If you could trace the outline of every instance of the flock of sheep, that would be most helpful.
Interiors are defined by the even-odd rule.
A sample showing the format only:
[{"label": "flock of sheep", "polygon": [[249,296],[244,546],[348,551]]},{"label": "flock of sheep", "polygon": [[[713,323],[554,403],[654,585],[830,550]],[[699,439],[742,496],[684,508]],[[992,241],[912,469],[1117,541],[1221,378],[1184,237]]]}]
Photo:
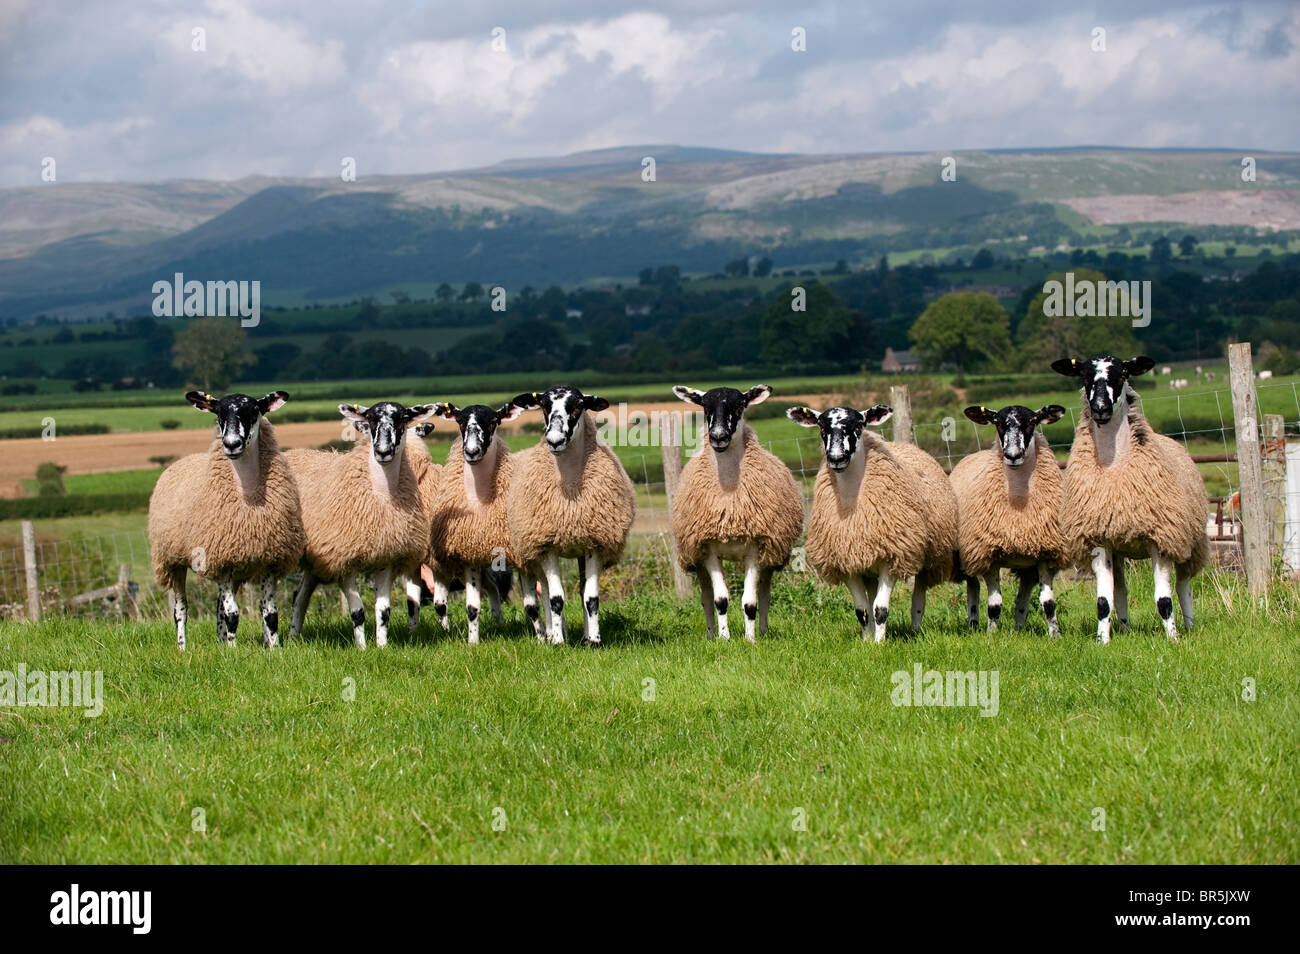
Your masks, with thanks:
[{"label": "flock of sheep", "polygon": [[[483,591],[495,620],[517,567],[526,615],[539,641],[567,642],[561,559],[578,559],[584,645],[599,645],[599,575],[621,558],[634,515],[634,488],[615,454],[598,440],[594,417],[609,402],[569,386],[519,395],[499,408],[447,404],[338,406],[359,437],[350,452],[280,449],[267,415],[284,404],[286,393],[216,398],[195,390],[185,396],[194,407],[214,414],[219,437],[208,452],[182,458],[162,473],[150,502],[149,529],[155,577],[169,591],[179,647],[186,648],[186,574],[190,568],[216,581],[219,638],[233,645],[239,617],[236,589],[245,582],[259,582],[264,644],[278,645],[277,581],[299,570],[290,635],[299,636],[312,594],[320,583],[338,584],[347,601],[357,647],[365,647],[365,615],[357,580],[369,575],[375,588],[374,643],[386,645],[393,583],[402,578],[412,633],[427,595],[446,630],[448,590],[464,585],[468,641],[477,644]],[[1052,582],[1069,565],[1090,565],[1097,582],[1097,639],[1108,643],[1112,618],[1128,626],[1125,559],[1152,559],[1157,613],[1169,638],[1175,639],[1174,592],[1187,628],[1194,622],[1189,581],[1208,561],[1205,488],[1197,469],[1181,445],[1151,430],[1127,381],[1153,368],[1150,357],[1057,360],[1053,370],[1079,380],[1084,406],[1064,475],[1037,427],[1064,415],[1062,406],[965,409],[971,421],[997,429],[995,445],[965,458],[947,476],[934,457],[912,444],[886,441],[868,429],[889,420],[891,408],[790,408],[790,420],[820,430],[825,459],[816,479],[806,541],[808,562],[825,581],[847,585],[865,638],[885,639],[892,587],[912,577],[911,626],[920,629],[929,587],[965,581],[970,626],[979,627],[979,582],[986,584],[988,629],[1001,620],[1000,570],[1017,575],[1016,629],[1025,627],[1034,585],[1050,634],[1060,635]],[[678,561],[698,578],[708,633],[728,639],[729,596],[723,561],[742,564],[745,639],[767,630],[771,577],[786,564],[805,523],[802,493],[788,467],[761,446],[743,414],[771,395],[771,388],[697,390],[678,386],[673,393],[703,410],[709,442],[682,471],[671,514]],[[541,410],[546,431],[539,444],[512,455],[495,430],[530,410]],[[407,440],[408,428],[424,436],[437,416],[460,430],[444,465],[434,463],[423,440]]]}]

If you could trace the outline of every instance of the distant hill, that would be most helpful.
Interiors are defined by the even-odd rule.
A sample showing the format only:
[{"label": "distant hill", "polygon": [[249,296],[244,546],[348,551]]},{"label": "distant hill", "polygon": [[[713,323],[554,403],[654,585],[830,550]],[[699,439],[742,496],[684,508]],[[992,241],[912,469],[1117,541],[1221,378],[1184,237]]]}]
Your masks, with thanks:
[{"label": "distant hill", "polygon": [[[940,181],[941,154],[772,155],[661,145],[620,147],[561,157],[515,160],[464,172],[401,176],[360,176],[357,181],[255,177],[229,182],[182,180],[153,183],[60,184],[0,191],[0,318],[136,312],[149,307],[152,283],[180,271],[196,279],[261,279],[265,304],[345,298],[400,287],[476,281],[514,289],[632,275],[647,265],[677,264],[686,272],[714,272],[739,255],[767,254],[781,267],[810,262],[865,261],[884,252],[999,242],[1009,252],[1088,239],[1147,223],[1291,230],[1300,228],[1300,155],[1256,153],[1257,182],[1241,182],[1241,151],[1077,149],[958,153],[956,182]],[[656,182],[641,180],[644,156],[655,157]]]}]

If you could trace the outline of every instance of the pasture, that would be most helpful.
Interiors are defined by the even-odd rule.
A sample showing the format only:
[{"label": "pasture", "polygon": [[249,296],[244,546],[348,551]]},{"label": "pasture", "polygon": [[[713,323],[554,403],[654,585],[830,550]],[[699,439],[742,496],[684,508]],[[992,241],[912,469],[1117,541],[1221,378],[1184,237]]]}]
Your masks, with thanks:
[{"label": "pasture", "polygon": [[[235,650],[218,646],[210,614],[192,628],[190,652],[178,654],[169,622],[118,624],[60,618],[0,630],[3,668],[103,670],[103,713],[91,719],[75,708],[0,707],[0,863],[665,862],[1294,863],[1300,855],[1299,664],[1293,638],[1300,615],[1295,587],[1277,587],[1266,607],[1252,607],[1236,577],[1208,573],[1195,581],[1199,627],[1176,645],[1166,642],[1152,608],[1149,569],[1133,571],[1133,630],[1096,645],[1090,580],[1058,587],[1064,638],[1050,641],[1036,612],[1027,632],[967,633],[959,588],[933,590],[922,636],[906,634],[907,587],[894,594],[890,639],[880,647],[861,642],[848,596],[791,573],[773,590],[773,633],[753,645],[705,640],[699,607],[650,588],[602,606],[603,650],[539,646],[526,631],[517,598],[477,648],[464,645],[464,608],[452,604],[453,633],[444,636],[426,607],[422,632],[411,638],[397,621],[389,649],[355,651],[335,593],[317,599],[304,638],[267,653],[246,618]],[[915,668],[999,673],[996,716],[975,706],[895,706],[893,675]]]}]

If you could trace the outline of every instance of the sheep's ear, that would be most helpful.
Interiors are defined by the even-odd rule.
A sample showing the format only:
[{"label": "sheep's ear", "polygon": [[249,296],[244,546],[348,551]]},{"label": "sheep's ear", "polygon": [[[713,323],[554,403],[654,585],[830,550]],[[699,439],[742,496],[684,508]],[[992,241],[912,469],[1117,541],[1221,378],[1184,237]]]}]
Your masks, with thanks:
[{"label": "sheep's ear", "polygon": [[289,393],[282,391],[276,391],[267,394],[257,402],[261,413],[264,414],[277,410],[285,404],[289,398]]},{"label": "sheep's ear", "polygon": [[1080,375],[1082,366],[1078,360],[1073,358],[1063,358],[1052,362],[1051,368],[1059,374],[1066,376],[1076,377]]},{"label": "sheep's ear", "polygon": [[425,421],[434,416],[437,412],[437,405],[433,404],[424,404],[422,405],[416,405],[405,408],[404,415],[408,426],[414,424]]},{"label": "sheep's ear", "polygon": [[978,424],[990,424],[994,422],[995,418],[995,414],[991,410],[984,406],[970,406],[965,409],[964,413],[967,418]]},{"label": "sheep's ear", "polygon": [[217,400],[205,392],[195,390],[186,393],[185,397],[187,401],[197,409],[210,412],[214,411]]},{"label": "sheep's ear", "polygon": [[703,392],[693,388],[678,385],[673,387],[673,393],[681,400],[687,403],[692,403],[698,405],[702,405]]},{"label": "sheep's ear", "polygon": [[1125,370],[1129,376],[1137,376],[1145,373],[1149,371],[1155,366],[1155,362],[1153,358],[1144,355],[1133,358],[1125,363]]},{"label": "sheep's ear", "polygon": [[583,403],[586,410],[594,412],[599,412],[608,409],[610,405],[609,401],[605,398],[594,395],[585,395]]},{"label": "sheep's ear", "polygon": [[414,430],[415,434],[421,439],[426,439],[435,431],[435,425],[430,422],[425,422],[415,425]]},{"label": "sheep's ear", "polygon": [[863,416],[866,424],[872,426],[876,426],[884,423],[893,415],[893,408],[889,405],[877,404],[870,408],[860,412]]},{"label": "sheep's ear", "polygon": [[1036,417],[1037,422],[1041,424],[1050,424],[1060,420],[1067,410],[1061,405],[1046,405],[1037,412]]},{"label": "sheep's ear", "polygon": [[509,402],[501,406],[497,412],[497,419],[499,424],[512,421],[519,417],[526,409],[526,408],[513,402]]},{"label": "sheep's ear", "polygon": [[526,410],[539,409],[541,406],[541,395],[537,392],[526,392],[516,396],[510,403]]},{"label": "sheep's ear", "polygon": [[764,402],[772,393],[772,387],[765,385],[756,385],[748,390],[745,395],[747,406],[755,405]]},{"label": "sheep's ear", "polygon": [[786,416],[792,421],[806,427],[810,427],[819,426],[819,416],[816,411],[809,407],[792,407],[787,409]]},{"label": "sheep's ear", "polygon": [[456,417],[458,410],[455,405],[448,402],[440,402],[433,405],[434,413],[445,420],[456,422]]},{"label": "sheep's ear", "polygon": [[363,425],[368,424],[364,415],[366,408],[355,404],[339,404],[338,409],[343,418],[357,424]]}]

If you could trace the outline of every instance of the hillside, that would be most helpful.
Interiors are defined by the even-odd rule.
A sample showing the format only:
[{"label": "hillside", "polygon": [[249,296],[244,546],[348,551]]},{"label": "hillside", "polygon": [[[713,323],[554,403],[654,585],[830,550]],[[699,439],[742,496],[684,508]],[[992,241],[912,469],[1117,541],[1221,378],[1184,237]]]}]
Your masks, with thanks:
[{"label": "hillside", "polygon": [[[177,271],[197,279],[260,279],[266,305],[340,299],[411,285],[480,281],[510,288],[631,276],[651,262],[673,262],[687,272],[713,273],[735,256],[766,253],[780,265],[867,260],[883,253],[1000,242],[1007,253],[1103,238],[1123,240],[1142,223],[1194,223],[1204,236],[1300,228],[1300,155],[1257,154],[1258,181],[1240,181],[1240,152],[1122,150],[1105,148],[957,154],[957,181],[939,181],[941,155],[895,154],[836,156],[765,155],[671,146],[640,146],[510,162],[463,172],[402,176],[361,176],[355,181],[256,177],[230,182],[64,184],[0,191],[0,318],[28,318],[43,312],[68,317],[139,312],[148,308],[152,283]],[[642,156],[656,159],[656,182],[641,181]]]}]

